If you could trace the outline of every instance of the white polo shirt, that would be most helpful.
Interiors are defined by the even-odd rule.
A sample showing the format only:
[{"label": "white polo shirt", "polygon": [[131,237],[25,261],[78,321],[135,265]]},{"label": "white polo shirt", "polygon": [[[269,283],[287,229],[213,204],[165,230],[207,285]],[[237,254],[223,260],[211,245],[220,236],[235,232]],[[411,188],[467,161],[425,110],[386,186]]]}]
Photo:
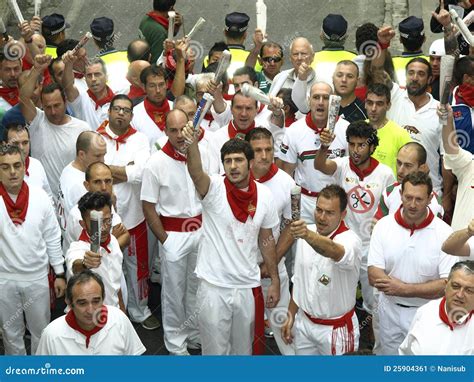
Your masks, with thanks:
[{"label": "white polo shirt", "polygon": [[78,88],[79,96],[72,102],[68,102],[68,104],[71,108],[76,118],[80,119],[88,123],[93,131],[97,130],[102,123],[108,118],[108,113],[110,105],[110,101],[102,106],[96,105],[95,101],[91,98],[87,92],[87,89],[85,90]]},{"label": "white polo shirt", "polygon": [[211,177],[209,190],[202,200],[203,212],[203,236],[198,256],[196,271],[197,276],[214,285],[229,288],[252,288],[260,285],[260,269],[258,265],[258,236],[261,228],[273,229],[278,223],[278,218],[271,192],[263,185],[256,183],[257,191],[257,204],[255,214],[253,218],[249,216],[246,223],[242,223],[235,218],[227,199],[227,193],[223,176],[215,175]]},{"label": "white polo shirt", "polygon": [[25,173],[24,179],[30,187],[38,187],[43,189],[48,195],[53,202],[54,200],[50,186],[48,182],[47,176],[43,166],[40,161],[33,157],[29,157],[29,163],[28,174]]},{"label": "white polo shirt", "polygon": [[[115,140],[103,135],[107,145],[107,152],[105,156],[105,163],[109,165],[118,166],[125,166],[128,181],[113,185],[113,189],[117,199],[117,211],[120,215],[126,228],[131,229],[137,226],[145,220],[141,204],[140,195],[141,185],[143,170],[150,154],[149,142],[144,134],[137,132],[128,137],[126,143],[119,145],[118,150]],[[112,137],[117,137],[106,125],[106,132]]]},{"label": "white polo shirt", "polygon": [[29,190],[28,210],[24,222],[20,225],[15,225],[10,218],[2,198],[0,198],[0,279],[18,281],[34,281],[47,278],[48,273],[48,263],[52,266],[56,274],[64,273],[63,265],[64,261],[62,254],[60,239],[61,234],[54,210],[49,198],[43,189],[32,186]]},{"label": "white polo shirt", "polygon": [[430,301],[417,310],[406,338],[400,346],[399,351],[399,355],[474,355],[474,319],[471,318],[466,324],[457,326],[452,331],[440,318],[439,312],[441,299]]},{"label": "white polo shirt", "polygon": [[37,350],[36,355],[142,355],[146,350],[136,332],[128,317],[119,309],[113,306],[107,305],[108,314],[105,326],[95,334],[90,337],[90,343],[86,349],[85,336],[69,326],[65,319],[66,315],[60,317],[51,322],[43,331],[39,343]]},{"label": "white polo shirt", "polygon": [[59,190],[57,198],[58,202],[58,216],[63,232],[66,228],[66,219],[73,207],[77,204],[79,200],[87,191],[84,185],[85,177],[85,173],[73,166],[73,162],[70,162],[64,169],[61,174]]},{"label": "white polo shirt", "polygon": [[387,118],[393,120],[401,126],[410,125],[415,127],[421,132],[418,134],[410,134],[413,140],[423,145],[427,152],[427,164],[430,170],[430,176],[433,182],[433,187],[436,192],[441,195],[442,183],[442,177],[440,173],[440,153],[443,154],[442,149],[442,141],[441,134],[442,126],[439,121],[437,113],[437,107],[440,102],[436,100],[427,92],[430,99],[428,103],[418,110],[415,110],[415,106],[409,98],[406,90],[401,90],[397,84],[393,84],[391,106],[387,114]]},{"label": "white polo shirt", "polygon": [[[294,178],[297,184],[306,189],[312,192],[318,192],[328,184],[334,183],[334,177],[326,175],[314,168],[314,159],[321,145],[319,134],[307,126],[305,118],[295,122],[289,127],[285,129],[285,134],[280,147],[278,158],[288,163],[296,164]],[[346,156],[349,148],[346,140],[346,130],[349,123],[340,117],[336,124],[334,133],[336,137],[329,147],[328,154],[328,159]]]},{"label": "white polo shirt", "polygon": [[[345,251],[342,259],[337,262],[318,253],[303,239],[297,240],[294,274],[292,279],[293,283],[293,298],[298,307],[313,317],[322,318],[339,318],[354,308],[356,300],[356,290],[359,277],[359,272],[361,261],[361,241],[354,231],[348,230],[338,234],[333,238],[334,242],[343,246]],[[315,233],[317,229],[315,225],[311,225],[307,228]]]},{"label": "white polo shirt", "polygon": [[[119,307],[119,301],[118,296],[121,286],[123,255],[117,240],[111,233],[110,236],[111,240],[108,246],[110,253],[109,253],[101,246],[98,253],[101,255],[101,265],[97,268],[91,268],[91,270],[101,276],[104,283],[105,293],[104,303],[111,306]],[[77,260],[84,260],[85,252],[90,250],[91,243],[83,241],[75,241],[70,244],[69,250],[66,252],[65,258],[67,269],[67,274],[68,280],[73,274],[73,263]]]},{"label": "white polo shirt", "polygon": [[[380,198],[384,189],[389,185],[393,183],[395,179],[392,171],[389,167],[381,163],[376,166],[371,173],[365,176],[362,180],[351,167],[349,157],[343,158],[336,158],[337,169],[334,175],[335,183],[341,186],[346,191],[348,203],[347,208],[347,213],[345,219],[347,226],[355,232],[362,239],[362,248],[367,249],[369,245],[372,224],[372,220],[378,207]],[[371,161],[376,161],[372,157]]]},{"label": "white polo shirt", "polygon": [[[410,230],[403,227],[396,222],[395,215],[389,215],[379,220],[375,226],[371,238],[368,259],[368,266],[374,266],[384,270],[387,275],[392,276],[404,282],[418,284],[441,278],[447,278],[451,268],[459,259],[454,256],[449,256],[441,250],[442,245],[452,232],[451,227],[435,216],[433,221],[425,228],[415,230],[410,236]],[[419,307],[430,301],[428,299],[413,297],[385,296],[391,303]]]},{"label": "white polo shirt", "polygon": [[[131,124],[136,130],[142,133],[147,137],[150,147],[156,143],[162,137],[166,136],[164,130],[161,130],[160,128],[148,114],[145,108],[144,100],[134,107],[133,112],[133,118]],[[174,109],[173,108],[173,103],[169,100],[170,110]]]}]

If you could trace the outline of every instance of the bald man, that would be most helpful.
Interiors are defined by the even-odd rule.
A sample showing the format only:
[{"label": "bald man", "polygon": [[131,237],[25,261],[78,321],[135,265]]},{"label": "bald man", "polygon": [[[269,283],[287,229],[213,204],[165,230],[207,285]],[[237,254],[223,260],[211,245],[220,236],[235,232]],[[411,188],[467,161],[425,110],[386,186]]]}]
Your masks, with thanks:
[{"label": "bald man", "polygon": [[150,62],[143,60],[137,60],[130,63],[127,74],[126,78],[130,83],[130,89],[128,95],[132,102],[134,106],[142,102],[146,94],[142,83],[140,80],[140,75],[142,71],[146,68],[150,66]]}]

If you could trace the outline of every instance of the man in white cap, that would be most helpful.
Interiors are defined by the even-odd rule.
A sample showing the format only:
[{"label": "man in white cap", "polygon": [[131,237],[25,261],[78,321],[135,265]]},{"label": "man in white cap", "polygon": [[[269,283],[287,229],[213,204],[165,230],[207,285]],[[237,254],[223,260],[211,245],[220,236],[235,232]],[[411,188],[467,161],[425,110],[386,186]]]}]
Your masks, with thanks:
[{"label": "man in white cap", "polygon": [[429,61],[431,65],[433,78],[431,84],[431,94],[436,100],[440,101],[440,96],[439,92],[440,88],[440,75],[441,61],[441,57],[445,55],[444,39],[440,39],[433,41],[429,49]]}]

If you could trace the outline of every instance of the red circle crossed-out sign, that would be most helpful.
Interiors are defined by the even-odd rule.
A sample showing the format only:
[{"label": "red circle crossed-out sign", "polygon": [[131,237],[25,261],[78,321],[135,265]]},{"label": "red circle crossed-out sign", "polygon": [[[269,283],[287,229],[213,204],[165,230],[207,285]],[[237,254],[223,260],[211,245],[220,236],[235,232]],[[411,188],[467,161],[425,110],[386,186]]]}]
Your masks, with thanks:
[{"label": "red circle crossed-out sign", "polygon": [[349,207],[353,212],[361,214],[369,212],[372,208],[375,202],[375,198],[373,194],[369,189],[365,189],[358,185],[353,188],[347,193],[348,197],[348,201]]}]

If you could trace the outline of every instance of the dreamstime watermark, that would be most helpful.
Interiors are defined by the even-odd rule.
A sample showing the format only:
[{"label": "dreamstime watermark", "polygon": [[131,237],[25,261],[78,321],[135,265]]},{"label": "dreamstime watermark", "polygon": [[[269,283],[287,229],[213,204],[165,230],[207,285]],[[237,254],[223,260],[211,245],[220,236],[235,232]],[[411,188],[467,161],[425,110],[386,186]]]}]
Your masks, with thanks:
[{"label": "dreamstime watermark", "polygon": [[23,312],[29,308],[33,304],[34,300],[30,297],[24,304],[21,303],[17,304],[17,309],[13,315],[3,324],[3,329],[7,329],[9,327],[16,321],[19,319],[23,319]]},{"label": "dreamstime watermark", "polygon": [[85,375],[85,368],[53,368],[50,363],[45,363],[44,367],[32,368],[15,368],[10,366],[4,369],[5,375]]}]

